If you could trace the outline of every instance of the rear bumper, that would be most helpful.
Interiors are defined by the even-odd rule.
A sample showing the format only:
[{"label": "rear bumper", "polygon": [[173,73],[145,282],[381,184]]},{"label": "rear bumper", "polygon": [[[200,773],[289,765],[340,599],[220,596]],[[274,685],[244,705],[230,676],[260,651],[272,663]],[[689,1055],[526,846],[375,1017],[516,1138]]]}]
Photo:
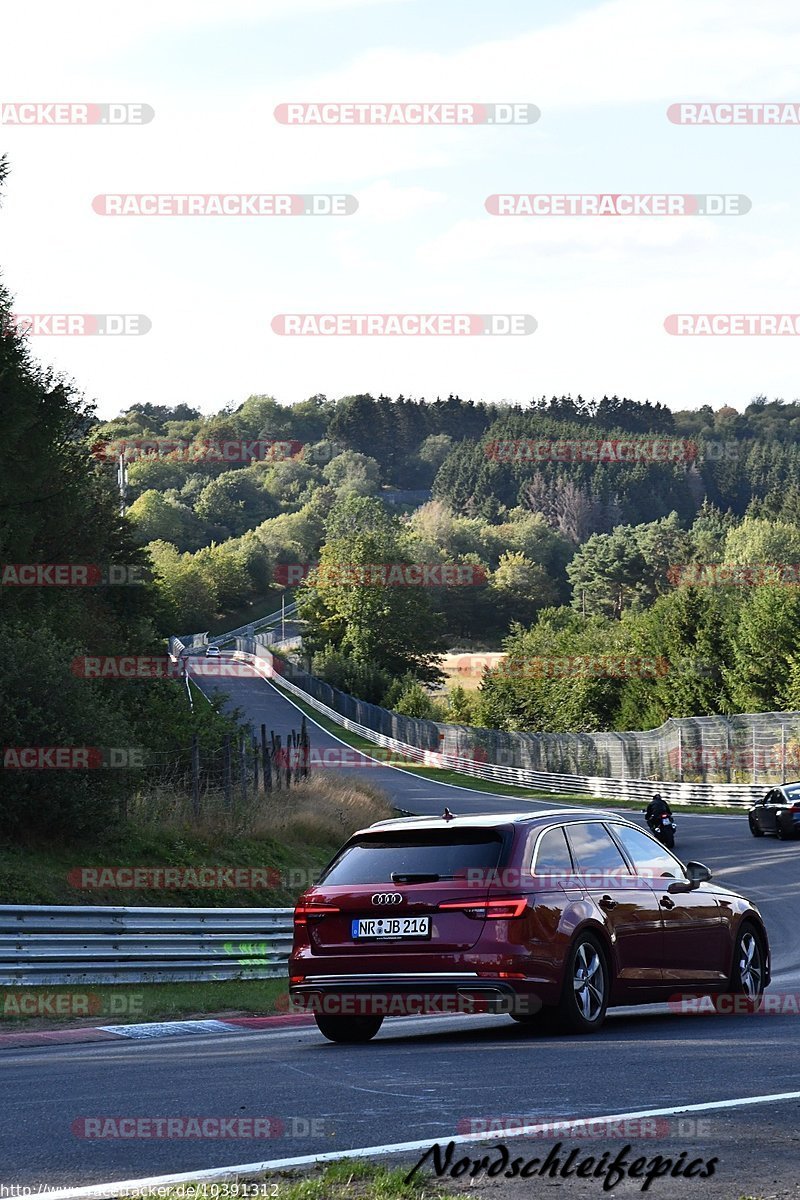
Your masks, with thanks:
[{"label": "rear bumper", "polygon": [[532,981],[485,978],[469,973],[443,973],[424,975],[370,975],[308,976],[303,982],[290,985],[289,991],[291,1007],[294,1011],[317,1012],[327,1015],[356,1016],[362,1015],[391,1016],[493,1013],[504,1013],[524,1016],[535,1015],[544,1006],[540,988]]}]

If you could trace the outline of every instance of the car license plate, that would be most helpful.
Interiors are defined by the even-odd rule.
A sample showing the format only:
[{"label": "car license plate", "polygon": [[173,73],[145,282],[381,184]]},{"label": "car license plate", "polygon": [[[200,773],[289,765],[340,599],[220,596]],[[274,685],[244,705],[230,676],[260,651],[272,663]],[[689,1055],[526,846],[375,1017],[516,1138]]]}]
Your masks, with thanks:
[{"label": "car license plate", "polygon": [[354,940],[360,939],[401,938],[430,938],[430,917],[392,917],[361,919],[353,919],[352,924],[352,936]]}]

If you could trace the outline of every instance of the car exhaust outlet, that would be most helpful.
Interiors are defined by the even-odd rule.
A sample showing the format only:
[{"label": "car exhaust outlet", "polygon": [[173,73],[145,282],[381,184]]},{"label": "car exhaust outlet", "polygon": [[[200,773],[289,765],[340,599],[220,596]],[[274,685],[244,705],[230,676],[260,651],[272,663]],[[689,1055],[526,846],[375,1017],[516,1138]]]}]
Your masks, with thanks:
[{"label": "car exhaust outlet", "polygon": [[467,1001],[471,1008],[464,1011],[491,1012],[509,1012],[511,1007],[511,999],[502,992],[494,988],[477,988],[463,989],[459,988],[456,993],[460,1001]]}]

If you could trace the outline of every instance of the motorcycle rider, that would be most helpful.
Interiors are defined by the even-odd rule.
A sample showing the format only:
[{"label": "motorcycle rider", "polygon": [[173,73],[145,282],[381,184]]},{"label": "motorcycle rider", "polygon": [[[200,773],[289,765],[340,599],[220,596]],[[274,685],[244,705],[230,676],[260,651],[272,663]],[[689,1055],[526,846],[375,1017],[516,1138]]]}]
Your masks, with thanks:
[{"label": "motorcycle rider", "polygon": [[666,815],[671,817],[672,813],[668,804],[659,793],[655,793],[645,812],[645,816],[648,824],[652,829],[653,821],[657,818]]}]

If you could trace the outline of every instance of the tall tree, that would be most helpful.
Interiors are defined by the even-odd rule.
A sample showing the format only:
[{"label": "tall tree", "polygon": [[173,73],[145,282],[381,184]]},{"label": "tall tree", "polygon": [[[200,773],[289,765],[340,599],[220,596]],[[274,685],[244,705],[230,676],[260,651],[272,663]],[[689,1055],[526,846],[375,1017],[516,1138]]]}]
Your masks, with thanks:
[{"label": "tall tree", "polygon": [[[414,576],[402,570],[411,561],[403,546],[399,524],[378,500],[365,497],[350,497],[337,503],[331,511],[318,569],[312,572],[298,597],[301,617],[308,622],[306,640],[312,652],[330,644],[363,663],[374,665],[398,676],[410,671],[423,680],[436,680],[440,674],[433,661],[441,648],[436,620],[424,586],[403,584]],[[398,582],[381,583],[377,567],[394,567]]]}]

